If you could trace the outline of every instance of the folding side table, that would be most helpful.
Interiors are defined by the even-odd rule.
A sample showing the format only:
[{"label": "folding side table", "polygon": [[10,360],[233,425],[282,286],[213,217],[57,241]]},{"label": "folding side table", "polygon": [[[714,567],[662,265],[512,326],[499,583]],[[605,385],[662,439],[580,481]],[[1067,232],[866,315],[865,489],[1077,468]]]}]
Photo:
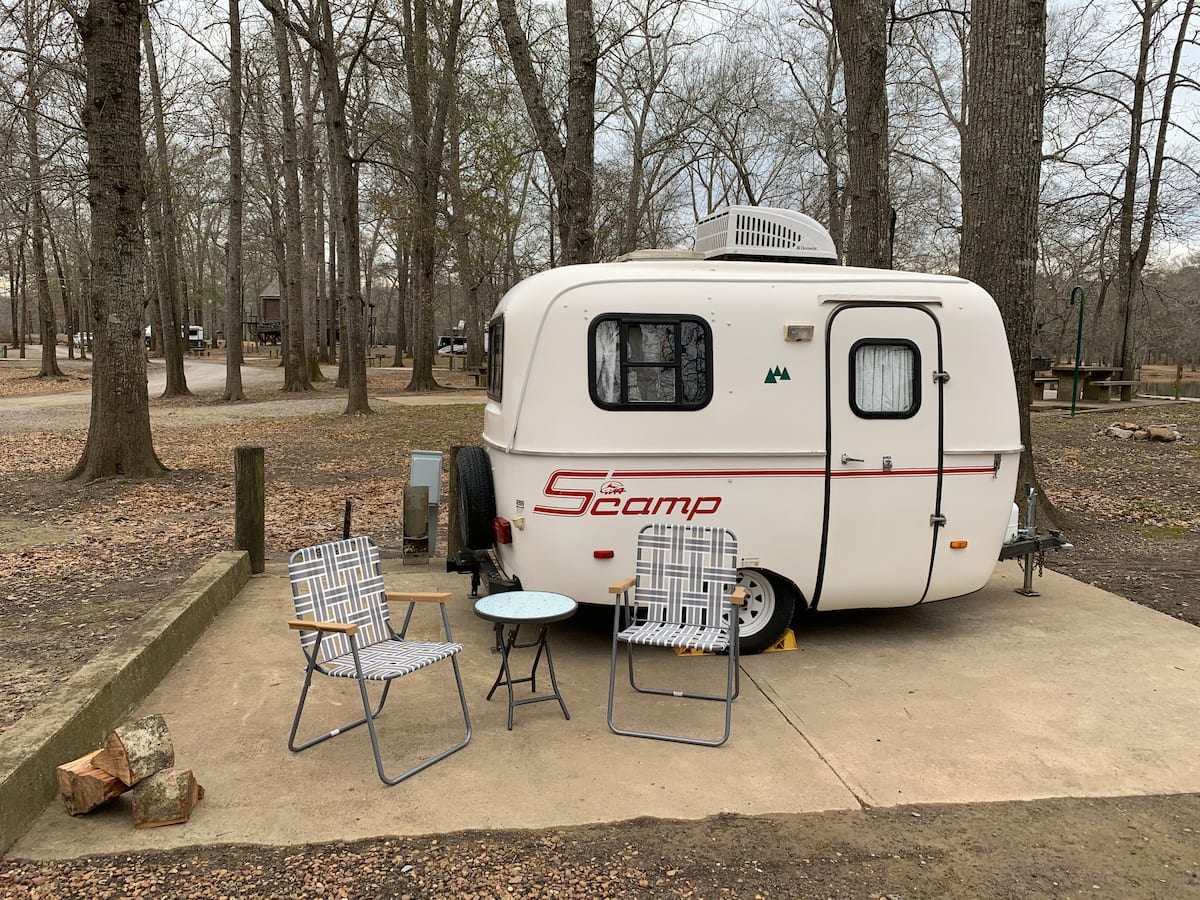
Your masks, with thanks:
[{"label": "folding side table", "polygon": [[[570,717],[558,687],[548,640],[548,624],[568,618],[577,610],[577,601],[561,594],[539,591],[513,591],[483,597],[476,601],[474,609],[478,616],[494,623],[497,650],[501,655],[501,669],[487,697],[489,701],[498,687],[504,683],[508,693],[508,731],[513,729],[513,707],[556,699],[566,719]],[[546,659],[553,692],[544,696],[514,699],[513,685],[529,682],[532,691],[536,692],[536,674],[543,653]],[[513,649],[536,648],[536,652],[530,676],[513,679],[510,664],[510,654]],[[521,625],[537,625],[539,630],[537,639],[525,644],[516,643]],[[505,636],[505,625],[512,627]]]}]

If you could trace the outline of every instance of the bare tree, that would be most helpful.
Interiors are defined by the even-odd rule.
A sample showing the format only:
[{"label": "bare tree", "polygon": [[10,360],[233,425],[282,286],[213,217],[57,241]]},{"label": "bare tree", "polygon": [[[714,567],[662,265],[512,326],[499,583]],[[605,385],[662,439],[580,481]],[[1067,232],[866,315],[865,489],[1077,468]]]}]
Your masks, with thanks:
[{"label": "bare tree", "polygon": [[[346,55],[334,23],[330,0],[316,0],[315,10],[295,9],[298,19],[291,19],[277,0],[261,0],[265,8],[283,21],[314,50],[318,61],[319,83],[326,119],[331,171],[330,204],[336,212],[336,254],[340,275],[342,322],[341,345],[343,350],[340,362],[346,371],[348,392],[346,414],[370,413],[366,387],[366,349],[365,304],[362,291],[361,266],[361,231],[359,207],[359,159],[356,155],[347,117],[348,99],[355,69],[363,59],[366,48],[373,38],[379,0],[370,0],[357,12],[363,26]],[[344,72],[341,63],[343,58],[348,60]]]},{"label": "bare tree", "polygon": [[497,0],[501,24],[516,77],[539,148],[554,186],[559,244],[558,262],[564,265],[592,262],[594,257],[593,198],[595,171],[595,98],[599,49],[591,0],[565,0],[568,47],[565,111],[561,128],[550,112],[550,105],[535,66],[531,44],[517,11],[516,0]]},{"label": "bare tree", "polygon": [[184,325],[179,316],[183,306],[182,283],[179,261],[178,221],[175,210],[169,161],[162,92],[149,16],[142,18],[142,35],[151,90],[156,151],[156,165],[154,197],[161,223],[160,256],[161,260],[159,301],[161,310],[163,347],[166,369],[164,397],[190,396],[183,365]]},{"label": "bare tree", "polygon": [[[1177,32],[1170,65],[1166,74],[1158,120],[1157,136],[1147,176],[1147,193],[1143,207],[1139,210],[1139,176],[1142,156],[1147,152],[1144,146],[1143,129],[1146,115],[1148,66],[1159,25],[1158,17],[1167,4],[1166,0],[1145,0],[1133,3],[1141,16],[1137,63],[1131,105],[1128,155],[1124,173],[1119,222],[1117,278],[1122,317],[1119,357],[1123,380],[1133,380],[1135,363],[1134,343],[1132,339],[1135,302],[1151,245],[1151,240],[1156,217],[1174,93],[1181,77],[1180,68],[1183,49],[1189,40],[1188,27],[1195,4],[1194,0],[1186,0],[1175,21]],[[1136,244],[1133,237],[1135,219],[1141,217]]]},{"label": "bare tree", "polygon": [[85,481],[116,475],[151,477],[166,471],[154,451],[150,428],[142,322],[142,257],[140,244],[141,206],[143,201],[139,47],[143,6],[141,0],[91,0],[85,13],[76,17],[86,61],[86,98],[82,116],[88,147],[88,196],[91,213],[91,260],[90,307],[96,344],[88,437],[81,458],[68,477]]},{"label": "bare tree", "polygon": [[401,4],[405,67],[413,135],[411,151],[414,195],[411,256],[412,300],[417,304],[413,340],[413,373],[407,391],[424,391],[437,388],[432,372],[435,347],[433,319],[433,300],[436,257],[436,219],[445,158],[447,123],[453,102],[462,14],[462,0],[453,0],[444,12],[445,18],[440,70],[435,68],[429,37],[431,29],[429,4],[424,0],[404,0]]},{"label": "bare tree", "polygon": [[1037,215],[1042,145],[1042,112],[1044,95],[1046,0],[975,0],[972,7],[967,94],[967,120],[962,154],[963,230],[960,252],[960,273],[988,290],[996,300],[1005,321],[1019,407],[1022,453],[1017,487],[1035,482],[1029,412],[1034,283],[1037,266]]},{"label": "bare tree", "polygon": [[302,293],[303,267],[300,196],[298,168],[299,157],[293,84],[287,26],[281,9],[275,5],[270,5],[280,94],[280,109],[282,117],[284,201],[283,206],[284,228],[284,251],[282,263],[281,297],[284,309],[284,392],[311,391],[306,356],[304,302]]},{"label": "bare tree", "polygon": [[57,335],[55,311],[50,293],[45,248],[45,230],[46,218],[43,191],[41,149],[39,139],[39,108],[41,100],[40,69],[39,61],[50,12],[29,0],[25,0],[23,13],[25,37],[26,65],[24,116],[26,124],[29,187],[29,213],[31,220],[30,230],[33,270],[36,287],[41,354],[39,377],[63,376],[57,361]]}]

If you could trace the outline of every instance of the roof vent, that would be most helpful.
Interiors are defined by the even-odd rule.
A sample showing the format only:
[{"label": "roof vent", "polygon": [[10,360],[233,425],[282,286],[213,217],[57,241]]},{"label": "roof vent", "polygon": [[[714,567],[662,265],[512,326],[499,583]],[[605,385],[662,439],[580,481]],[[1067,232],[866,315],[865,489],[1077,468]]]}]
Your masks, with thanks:
[{"label": "roof vent", "polygon": [[748,206],[729,206],[698,221],[695,230],[695,249],[707,259],[746,260],[830,264],[838,264],[837,254],[831,236],[816,220],[799,212],[776,208]]}]

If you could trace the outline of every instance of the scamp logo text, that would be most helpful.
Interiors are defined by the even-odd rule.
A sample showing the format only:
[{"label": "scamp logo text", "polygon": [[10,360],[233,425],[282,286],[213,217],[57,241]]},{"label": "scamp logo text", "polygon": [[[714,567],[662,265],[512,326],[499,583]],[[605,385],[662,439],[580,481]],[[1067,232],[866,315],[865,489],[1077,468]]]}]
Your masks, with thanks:
[{"label": "scamp logo text", "polygon": [[638,492],[609,477],[607,472],[556,471],[550,476],[543,490],[550,503],[534,505],[533,512],[542,514],[565,516],[640,516],[683,515],[689,522],[697,516],[714,514],[719,508],[723,498],[716,496],[658,495]]}]

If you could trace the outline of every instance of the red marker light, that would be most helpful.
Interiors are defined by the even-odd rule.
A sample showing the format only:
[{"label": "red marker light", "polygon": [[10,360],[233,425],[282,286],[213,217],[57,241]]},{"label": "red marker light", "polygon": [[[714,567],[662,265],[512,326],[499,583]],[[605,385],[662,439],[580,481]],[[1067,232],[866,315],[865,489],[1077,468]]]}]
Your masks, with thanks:
[{"label": "red marker light", "polygon": [[512,528],[511,523],[506,519],[498,516],[493,519],[493,531],[495,542],[499,544],[512,544]]},{"label": "red marker light", "polygon": [[599,559],[611,559],[615,555],[613,550],[594,550],[593,553],[594,558]]}]

